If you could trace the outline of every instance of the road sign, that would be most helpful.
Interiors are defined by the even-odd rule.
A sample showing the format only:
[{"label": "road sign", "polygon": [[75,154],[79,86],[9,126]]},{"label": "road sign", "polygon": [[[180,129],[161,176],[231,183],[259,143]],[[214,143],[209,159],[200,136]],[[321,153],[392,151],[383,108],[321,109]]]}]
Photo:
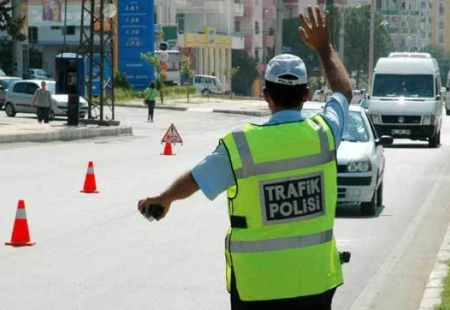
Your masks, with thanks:
[{"label": "road sign", "polygon": [[182,139],[178,132],[173,123],[172,123],[167,131],[163,137],[163,138],[161,141],[161,143],[183,143]]},{"label": "road sign", "polygon": [[169,59],[169,53],[162,51],[159,56],[160,56],[160,61],[163,62],[167,62]]},{"label": "road sign", "polygon": [[167,62],[161,62],[160,64],[160,68],[162,71],[166,71],[168,68],[168,66]]}]

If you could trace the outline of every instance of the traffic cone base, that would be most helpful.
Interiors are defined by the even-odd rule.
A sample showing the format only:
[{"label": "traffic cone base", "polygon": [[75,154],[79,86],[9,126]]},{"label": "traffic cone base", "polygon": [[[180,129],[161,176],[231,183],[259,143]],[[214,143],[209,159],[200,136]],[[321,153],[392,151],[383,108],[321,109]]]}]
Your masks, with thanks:
[{"label": "traffic cone base", "polygon": [[177,155],[172,152],[172,147],[171,143],[166,142],[165,145],[163,153],[160,154],[162,155]]},{"label": "traffic cone base", "polygon": [[11,241],[5,243],[5,245],[12,246],[31,246],[35,245],[35,242],[31,241],[27,221],[25,208],[25,204],[23,200],[19,200],[18,206],[17,208],[15,220],[11,237]]},{"label": "traffic cone base", "polygon": [[92,161],[89,161],[87,171],[83,188],[80,192],[87,193],[98,193],[99,191],[97,190],[95,177],[93,163]]}]

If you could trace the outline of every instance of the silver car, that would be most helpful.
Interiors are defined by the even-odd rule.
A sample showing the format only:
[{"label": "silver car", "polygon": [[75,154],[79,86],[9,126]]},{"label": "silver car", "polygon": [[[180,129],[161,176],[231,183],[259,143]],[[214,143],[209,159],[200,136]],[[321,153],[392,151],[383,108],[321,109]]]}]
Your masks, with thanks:
[{"label": "silver car", "polygon": [[6,95],[9,87],[12,82],[15,81],[21,80],[21,79],[17,77],[3,76],[0,75],[0,107],[1,109],[4,105],[6,99]]},{"label": "silver car", "polygon": [[[22,80],[13,82],[10,87],[6,97],[5,108],[6,115],[13,118],[18,113],[31,113],[36,114],[36,108],[31,106],[32,99],[36,91],[40,86],[42,80]],[[45,81],[47,88],[52,93],[52,107],[50,113],[50,119],[52,119],[56,116],[67,116],[68,104],[68,94],[55,94],[55,81]],[[79,114],[80,118],[84,118],[88,110],[88,102],[82,97],[79,98]]]},{"label": "silver car", "polygon": [[[348,127],[344,134],[342,141],[337,151],[338,173],[338,204],[360,204],[361,213],[365,215],[375,215],[377,206],[383,205],[383,183],[385,163],[385,159],[383,146],[390,145],[393,143],[393,138],[389,136],[378,137],[374,127],[363,108],[355,105],[350,105],[349,112]],[[302,110],[303,117],[310,117],[320,111],[323,104],[306,102]]]}]

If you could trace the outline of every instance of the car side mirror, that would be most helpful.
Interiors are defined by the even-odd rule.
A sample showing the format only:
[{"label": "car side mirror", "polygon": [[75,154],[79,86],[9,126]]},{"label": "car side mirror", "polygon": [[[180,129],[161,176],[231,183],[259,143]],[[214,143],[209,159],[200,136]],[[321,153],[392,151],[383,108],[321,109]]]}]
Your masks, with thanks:
[{"label": "car side mirror", "polygon": [[392,145],[394,140],[393,137],[384,135],[386,136],[382,136],[377,140],[376,144],[378,145],[387,146]]}]

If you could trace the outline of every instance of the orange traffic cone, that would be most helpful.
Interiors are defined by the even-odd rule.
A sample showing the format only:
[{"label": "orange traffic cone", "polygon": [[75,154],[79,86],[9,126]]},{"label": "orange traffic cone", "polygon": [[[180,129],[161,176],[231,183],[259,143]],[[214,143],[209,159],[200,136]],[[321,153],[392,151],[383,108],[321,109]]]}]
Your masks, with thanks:
[{"label": "orange traffic cone", "polygon": [[31,242],[29,232],[26,215],[25,205],[24,200],[19,200],[14,224],[10,243],[5,241],[5,245],[16,246],[31,246],[35,245],[35,242]]},{"label": "orange traffic cone", "polygon": [[98,193],[98,190],[97,190],[95,177],[93,163],[92,161],[89,161],[85,180],[83,190],[79,191],[81,192],[88,193]]},{"label": "orange traffic cone", "polygon": [[[172,146],[170,142],[167,142],[166,141],[163,153],[160,154],[163,155],[175,155],[172,151]],[[168,134],[166,137],[168,141],[170,141],[171,136]]]}]

